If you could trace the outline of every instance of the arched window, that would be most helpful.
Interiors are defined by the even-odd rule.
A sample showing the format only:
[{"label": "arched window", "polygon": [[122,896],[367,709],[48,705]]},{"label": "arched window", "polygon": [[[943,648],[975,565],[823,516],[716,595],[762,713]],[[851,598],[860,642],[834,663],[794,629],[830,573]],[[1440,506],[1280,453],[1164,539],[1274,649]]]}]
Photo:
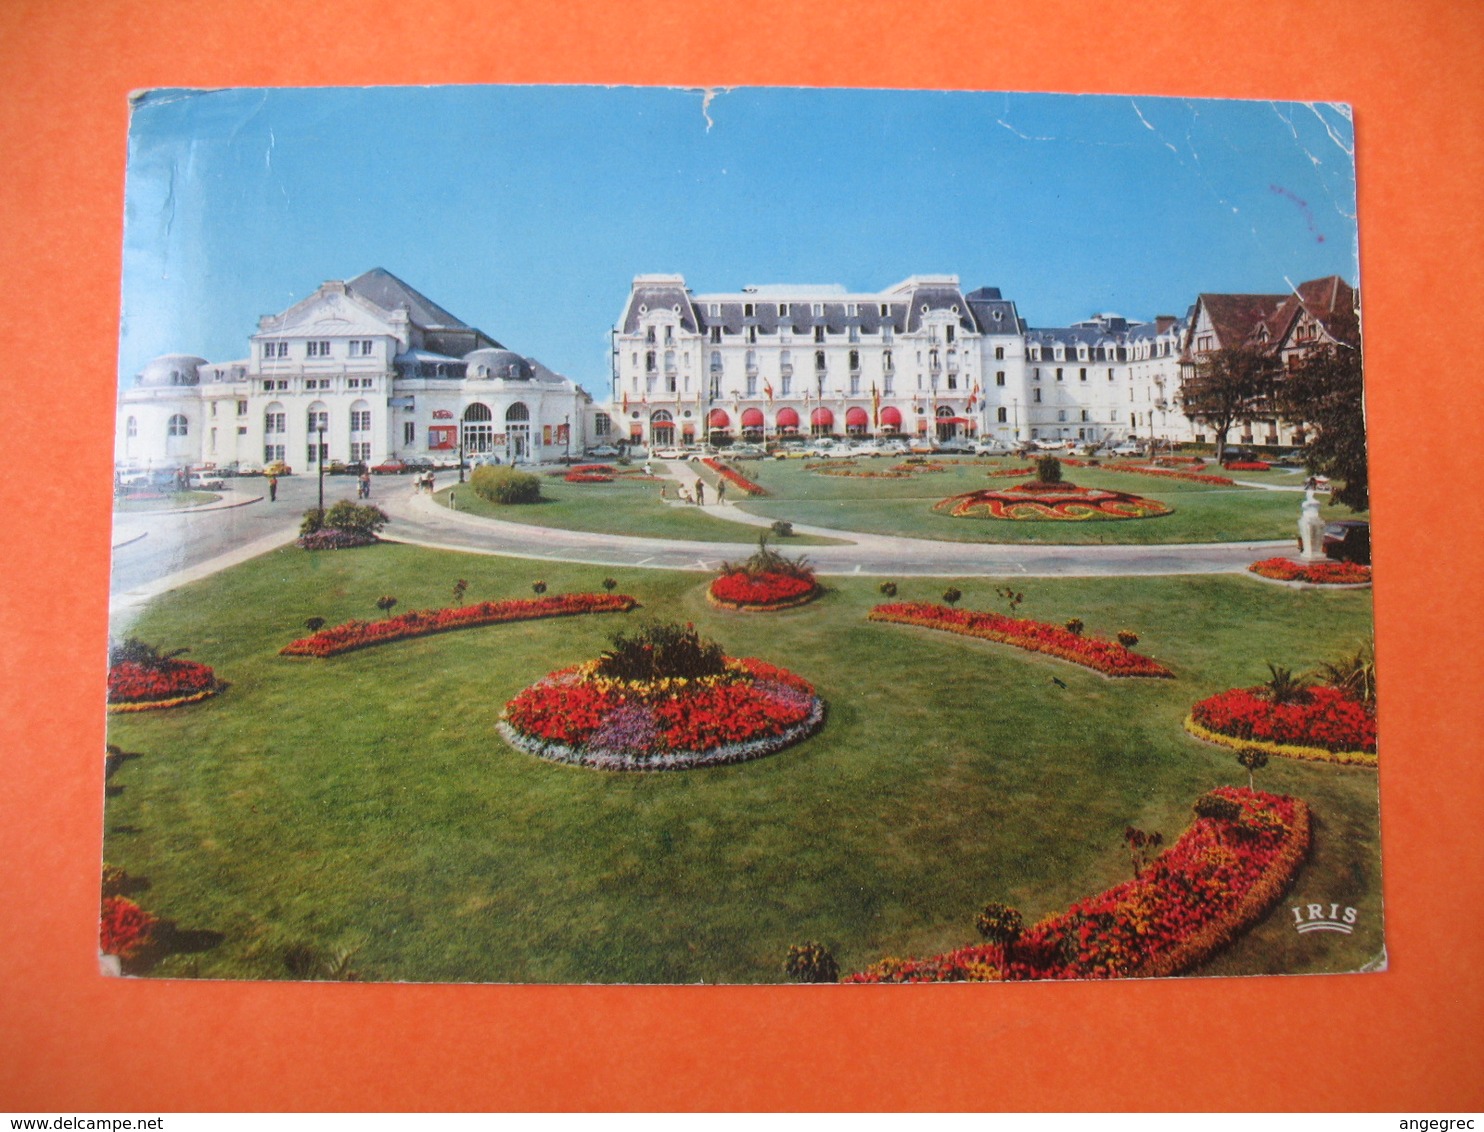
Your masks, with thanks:
[{"label": "arched window", "polygon": [[269,404],[264,413],[264,434],[277,434],[286,433],[287,429],[286,421],[287,416],[281,403],[275,401]]},{"label": "arched window", "polygon": [[508,422],[524,422],[529,421],[530,417],[529,411],[526,405],[521,402],[515,402],[510,405],[505,414],[505,420]]},{"label": "arched window", "polygon": [[167,424],[167,437],[184,437],[188,435],[188,420],[183,414],[174,414],[169,417]]},{"label": "arched window", "polygon": [[493,415],[489,407],[476,401],[465,408],[462,418],[465,422],[480,422],[493,420]]}]

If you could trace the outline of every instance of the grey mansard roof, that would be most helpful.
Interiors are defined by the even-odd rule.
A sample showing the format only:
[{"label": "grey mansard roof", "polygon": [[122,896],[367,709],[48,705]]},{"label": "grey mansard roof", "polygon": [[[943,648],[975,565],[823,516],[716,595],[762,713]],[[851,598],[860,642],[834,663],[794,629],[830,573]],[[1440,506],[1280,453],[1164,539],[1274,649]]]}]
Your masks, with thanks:
[{"label": "grey mansard roof", "polygon": [[347,288],[389,312],[401,307],[406,308],[413,323],[424,328],[468,330],[474,329],[391,273],[377,266],[346,282]]}]

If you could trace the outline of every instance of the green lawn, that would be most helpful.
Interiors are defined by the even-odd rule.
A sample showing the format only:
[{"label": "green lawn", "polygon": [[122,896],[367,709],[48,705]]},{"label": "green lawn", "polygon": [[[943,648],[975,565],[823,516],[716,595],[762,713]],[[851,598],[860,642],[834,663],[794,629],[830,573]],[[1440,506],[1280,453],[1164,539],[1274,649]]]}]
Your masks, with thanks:
[{"label": "green lawn", "polygon": [[[987,475],[995,467],[960,460],[945,472],[920,474],[908,479],[876,479],[833,476],[807,470],[805,460],[747,462],[742,471],[768,490],[770,497],[748,500],[744,508],[758,515],[835,528],[949,541],[1058,544],[1219,542],[1295,538],[1301,494],[1238,486],[1228,487],[1090,468],[1064,467],[1065,478],[1081,486],[1123,491],[1154,498],[1175,508],[1172,514],[1144,520],[1080,522],[1057,521],[1017,522],[953,517],[932,511],[933,504],[951,495],[986,488],[1005,489],[1023,480]],[[880,458],[858,462],[862,470],[884,470],[899,460]],[[1254,481],[1293,482],[1284,472],[1254,473]],[[1325,519],[1355,517],[1347,508],[1324,508]],[[997,467],[1025,467],[1021,461],[1005,460]]]},{"label": "green lawn", "polygon": [[[500,505],[478,497],[468,485],[456,485],[439,490],[434,498],[446,507],[449,493],[456,492],[457,509],[473,514],[533,525],[628,536],[727,543],[754,543],[761,528],[719,518],[704,507],[678,505],[660,500],[660,480],[627,473],[606,484],[570,484],[558,476],[542,476],[542,502],[528,505]],[[787,543],[802,545],[839,544],[847,540],[795,535]]]},{"label": "green lawn", "polygon": [[[1066,663],[963,637],[866,622],[877,588],[865,580],[835,580],[819,602],[778,615],[722,613],[704,601],[705,576],[475,557],[389,544],[317,556],[287,548],[165,596],[143,613],[137,634],[162,647],[188,646],[232,685],[222,696],[181,710],[110,717],[110,740],[131,755],[110,779],[104,856],[150,883],[137,899],[193,934],[197,950],[170,955],[152,969],[156,975],[289,978],[286,951],[356,949],[353,965],[369,980],[774,982],[789,944],[819,938],[849,971],[889,954],[923,954],[970,942],[974,912],[988,899],[1014,903],[1031,921],[1122,879],[1129,871],[1120,836],[1129,823],[1173,837],[1188,823],[1190,802],[1212,786],[1246,780],[1230,752],[1191,740],[1179,725],[1194,699],[1266,677],[1265,660],[1305,670],[1369,634],[1369,593],[1292,591],[1242,577],[1025,581],[1023,615],[1052,621],[1080,615],[1094,634],[1132,627],[1178,680],[1115,682]],[[547,671],[592,657],[614,630],[643,616],[692,621],[736,655],[758,655],[810,678],[830,705],[824,730],[795,748],[740,766],[652,775],[614,774],[548,764],[507,747],[493,729],[504,701]],[[1293,896],[1359,907],[1357,934],[1295,936],[1281,908],[1213,964],[1221,973],[1352,970],[1380,950],[1377,788],[1373,770],[1274,760],[1258,785],[1307,798],[1319,817],[1318,847]],[[378,595],[397,595],[401,610],[447,604],[455,578],[469,580],[468,600],[524,596],[537,575],[555,591],[593,589],[607,572],[644,604],[643,612],[474,629],[313,661],[277,657],[308,616],[375,618]],[[956,581],[967,607],[995,606],[994,580]],[[903,580],[900,598],[934,598],[950,580]]]},{"label": "green lawn", "polygon": [[198,506],[218,501],[221,497],[213,492],[194,491],[173,492],[166,495],[146,498],[140,498],[124,496],[114,498],[114,511],[120,513],[146,512],[176,509]]}]

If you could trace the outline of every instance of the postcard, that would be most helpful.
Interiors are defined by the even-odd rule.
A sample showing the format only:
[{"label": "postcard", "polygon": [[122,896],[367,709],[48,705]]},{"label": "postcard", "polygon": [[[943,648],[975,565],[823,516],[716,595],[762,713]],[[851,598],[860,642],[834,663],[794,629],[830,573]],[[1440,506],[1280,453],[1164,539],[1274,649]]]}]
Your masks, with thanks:
[{"label": "postcard", "polygon": [[130,123],[118,392],[100,952],[104,972],[138,977],[578,984],[981,982],[1361,972],[1385,969],[1353,121],[1346,105],[972,92],[534,87],[152,90],[135,96]]}]

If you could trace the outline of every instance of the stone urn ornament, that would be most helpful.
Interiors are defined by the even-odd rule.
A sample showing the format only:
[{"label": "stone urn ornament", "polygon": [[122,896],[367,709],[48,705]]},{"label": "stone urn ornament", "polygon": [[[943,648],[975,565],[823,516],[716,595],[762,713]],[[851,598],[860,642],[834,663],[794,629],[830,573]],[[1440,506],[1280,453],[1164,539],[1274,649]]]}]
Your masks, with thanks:
[{"label": "stone urn ornament", "polygon": [[1324,522],[1320,514],[1320,505],[1316,495],[1317,485],[1312,476],[1305,484],[1305,494],[1298,523],[1299,536],[1302,549],[1300,557],[1305,562],[1323,561],[1325,557],[1323,545]]}]

